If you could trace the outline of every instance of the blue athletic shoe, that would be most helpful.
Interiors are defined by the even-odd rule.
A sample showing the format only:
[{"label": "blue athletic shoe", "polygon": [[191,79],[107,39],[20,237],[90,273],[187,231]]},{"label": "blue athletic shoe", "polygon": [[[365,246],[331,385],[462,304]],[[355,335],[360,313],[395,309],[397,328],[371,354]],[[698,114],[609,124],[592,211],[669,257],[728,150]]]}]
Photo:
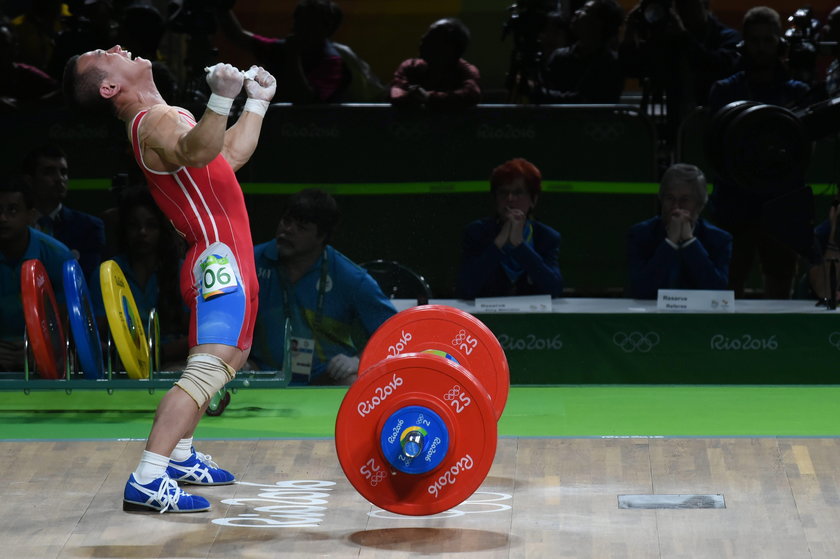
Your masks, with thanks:
[{"label": "blue athletic shoe", "polygon": [[225,485],[234,483],[235,479],[234,475],[226,470],[219,468],[217,464],[211,460],[211,456],[198,452],[192,447],[192,454],[188,459],[182,462],[178,462],[171,460],[167,469],[167,474],[174,480],[181,483],[200,485]]},{"label": "blue athletic shoe", "polygon": [[125,487],[123,507],[123,511],[150,511],[182,513],[191,512],[201,512],[210,510],[210,503],[202,497],[189,494],[180,489],[175,481],[165,474],[145,485],[138,483],[132,473]]}]

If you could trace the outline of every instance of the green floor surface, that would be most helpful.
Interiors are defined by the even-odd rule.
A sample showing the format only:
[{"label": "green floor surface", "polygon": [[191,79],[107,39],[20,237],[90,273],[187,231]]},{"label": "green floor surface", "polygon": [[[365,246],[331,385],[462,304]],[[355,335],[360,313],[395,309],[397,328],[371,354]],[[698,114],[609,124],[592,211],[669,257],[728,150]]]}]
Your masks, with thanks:
[{"label": "green floor surface", "polygon": [[[840,436],[840,386],[576,386],[526,387],[512,387],[499,427],[500,436],[558,437],[707,436],[766,436],[829,437]],[[110,395],[103,391],[76,390],[69,395],[62,391],[23,392],[0,392],[0,439],[106,439],[145,438],[163,391],[121,390]],[[286,389],[243,389],[232,395],[231,403],[220,417],[204,417],[195,436],[203,439],[332,437],[337,411],[346,391],[338,388],[290,388]]]}]

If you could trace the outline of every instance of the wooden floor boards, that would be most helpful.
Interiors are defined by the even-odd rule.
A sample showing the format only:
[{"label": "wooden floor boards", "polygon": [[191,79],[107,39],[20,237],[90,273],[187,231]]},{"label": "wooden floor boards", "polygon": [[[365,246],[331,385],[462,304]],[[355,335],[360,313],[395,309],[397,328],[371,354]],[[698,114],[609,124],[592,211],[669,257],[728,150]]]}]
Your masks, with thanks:
[{"label": "wooden floor boards", "polygon": [[[240,483],[232,486],[190,489],[212,501],[213,511],[197,515],[125,513],[121,510],[121,491],[142,450],[143,441],[0,442],[0,558],[20,559],[185,558],[360,557],[557,558],[835,558],[840,556],[840,486],[836,467],[840,462],[840,440],[809,438],[678,439],[652,438],[607,439],[501,438],[494,465],[480,490],[456,509],[431,517],[402,517],[377,509],[362,498],[343,477],[331,439],[200,441],[200,449],[237,474]],[[724,494],[726,509],[674,510],[619,510],[617,496],[640,494]]]}]

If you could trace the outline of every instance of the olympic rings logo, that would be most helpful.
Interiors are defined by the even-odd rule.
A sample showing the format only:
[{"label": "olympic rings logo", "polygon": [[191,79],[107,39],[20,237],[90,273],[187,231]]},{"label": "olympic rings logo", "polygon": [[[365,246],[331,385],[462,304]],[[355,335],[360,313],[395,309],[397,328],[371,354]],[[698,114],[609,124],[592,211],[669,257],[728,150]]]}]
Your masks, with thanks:
[{"label": "olympic rings logo", "polygon": [[372,487],[378,486],[387,476],[385,469],[378,465],[372,457],[364,465],[360,467],[359,471],[367,480]]},{"label": "olympic rings logo", "polygon": [[834,331],[829,336],[829,344],[836,349],[840,351],[840,332]]},{"label": "olympic rings logo", "polygon": [[466,355],[470,355],[474,349],[478,346],[478,339],[474,337],[464,330],[462,328],[452,341],[451,345],[465,353]]},{"label": "olympic rings logo", "polygon": [[387,476],[385,472],[384,471],[380,471],[376,473],[375,473],[371,479],[370,480],[370,485],[375,487],[376,486],[384,480]]},{"label": "olympic rings logo", "polygon": [[459,385],[455,385],[443,396],[444,400],[448,401],[452,401],[458,398],[460,391],[461,387]]},{"label": "olympic rings logo", "polygon": [[584,129],[584,134],[596,142],[601,143],[614,142],[626,134],[623,126],[615,123],[588,123]]},{"label": "olympic rings logo", "polygon": [[466,340],[467,334],[465,330],[461,329],[456,336],[452,341],[452,345],[457,345],[461,343]]},{"label": "olympic rings logo", "polygon": [[635,352],[644,353],[650,352],[660,341],[660,336],[655,332],[642,333],[637,331],[627,333],[619,331],[614,334],[613,338],[613,342],[626,353],[631,353]]}]

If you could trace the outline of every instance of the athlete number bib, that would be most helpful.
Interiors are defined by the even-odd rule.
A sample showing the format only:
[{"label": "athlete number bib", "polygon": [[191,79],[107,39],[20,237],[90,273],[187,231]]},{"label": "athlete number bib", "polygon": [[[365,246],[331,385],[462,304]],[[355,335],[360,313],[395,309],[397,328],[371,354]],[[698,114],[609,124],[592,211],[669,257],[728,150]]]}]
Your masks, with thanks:
[{"label": "athlete number bib", "polygon": [[215,243],[203,252],[197,261],[195,270],[200,294],[205,301],[222,295],[235,292],[240,289],[238,269],[229,248],[221,243]]}]

